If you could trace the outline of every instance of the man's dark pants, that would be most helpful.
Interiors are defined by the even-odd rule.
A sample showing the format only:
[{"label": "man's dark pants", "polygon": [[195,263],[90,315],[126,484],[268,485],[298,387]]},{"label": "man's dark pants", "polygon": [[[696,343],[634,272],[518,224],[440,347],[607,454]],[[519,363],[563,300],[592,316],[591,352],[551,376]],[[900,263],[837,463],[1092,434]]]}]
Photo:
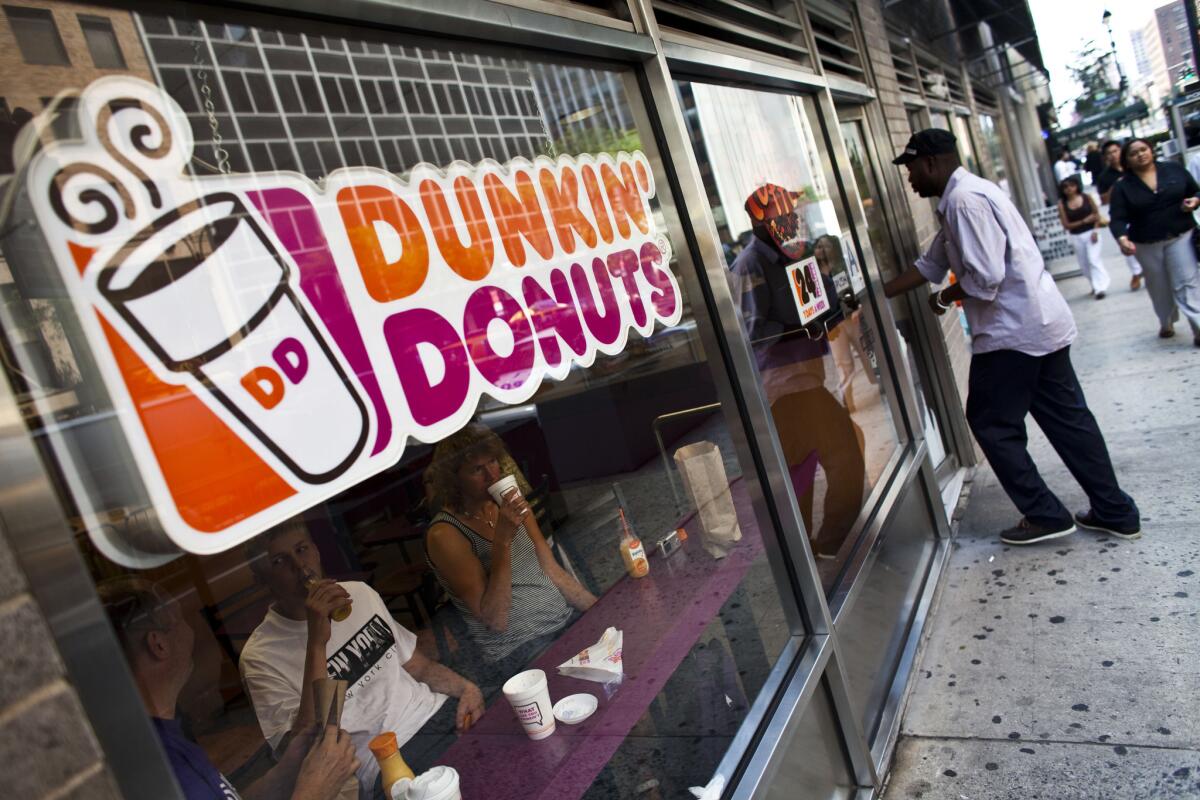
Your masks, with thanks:
[{"label": "man's dark pants", "polygon": [[1031,414],[1091,502],[1092,511],[1103,522],[1119,526],[1139,524],[1139,512],[1133,500],[1120,489],[1103,436],[1090,410],[1071,364],[1068,347],[1044,356],[1032,356],[1008,349],[972,356],[966,412],[969,425],[1006,493],[1030,523],[1056,528],[1073,522],[1071,513],[1046,485],[1027,450],[1026,414]]}]

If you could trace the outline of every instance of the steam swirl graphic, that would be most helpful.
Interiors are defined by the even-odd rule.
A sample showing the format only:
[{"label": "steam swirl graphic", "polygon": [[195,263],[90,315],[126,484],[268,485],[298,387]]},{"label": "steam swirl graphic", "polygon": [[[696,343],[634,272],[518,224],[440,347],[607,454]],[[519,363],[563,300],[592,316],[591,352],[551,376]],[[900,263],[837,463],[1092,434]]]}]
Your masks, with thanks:
[{"label": "steam swirl graphic", "polygon": [[[113,173],[98,165],[80,161],[61,167],[50,182],[48,190],[50,205],[57,217],[65,224],[80,232],[94,235],[106,233],[118,224],[122,211],[127,220],[136,216],[136,205],[130,191]],[[95,121],[95,131],[99,141],[108,155],[141,184],[152,206],[161,209],[162,201],[159,187],[142,168],[122,152],[121,143],[113,141],[109,123],[119,114],[138,110],[154,124],[140,123],[129,128],[127,146],[149,160],[163,159],[170,153],[173,141],[170,127],[161,113],[154,107],[135,98],[124,97],[111,100],[101,109]],[[98,207],[104,214],[98,221],[88,221],[73,214],[66,203],[70,198],[83,207]],[[85,182],[79,190],[69,190],[74,178],[89,174],[94,180]],[[156,146],[150,144],[156,133],[160,142]],[[96,179],[112,193],[106,192],[96,184]],[[121,200],[119,210],[112,194]],[[72,199],[70,191],[77,191]]]},{"label": "steam swirl graphic", "polygon": [[49,201],[54,212],[59,219],[77,231],[89,234],[103,234],[114,228],[119,220],[119,212],[111,197],[93,185],[82,188],[76,198],[81,205],[98,205],[104,212],[103,218],[97,222],[88,222],[77,218],[67,210],[62,191],[76,176],[89,174],[98,178],[120,197],[126,218],[132,218],[135,213],[134,201],[127,189],[110,172],[96,165],[76,162],[61,168],[55,175],[49,186]]}]

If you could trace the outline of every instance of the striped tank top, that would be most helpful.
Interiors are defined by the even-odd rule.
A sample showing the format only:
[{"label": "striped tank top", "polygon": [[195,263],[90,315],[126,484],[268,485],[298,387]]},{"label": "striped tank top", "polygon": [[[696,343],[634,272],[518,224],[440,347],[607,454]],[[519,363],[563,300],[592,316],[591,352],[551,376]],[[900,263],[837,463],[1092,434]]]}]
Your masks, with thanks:
[{"label": "striped tank top", "polygon": [[[515,534],[511,548],[511,573],[512,597],[507,630],[501,632],[492,630],[472,613],[469,609],[453,592],[426,552],[426,560],[462,618],[473,641],[481,650],[483,656],[490,660],[501,660],[526,642],[563,628],[573,611],[562,594],[541,568],[534,545],[522,524]],[[493,544],[450,513],[442,510],[433,519],[430,526],[444,522],[458,530],[469,542],[473,552],[490,576]]]}]

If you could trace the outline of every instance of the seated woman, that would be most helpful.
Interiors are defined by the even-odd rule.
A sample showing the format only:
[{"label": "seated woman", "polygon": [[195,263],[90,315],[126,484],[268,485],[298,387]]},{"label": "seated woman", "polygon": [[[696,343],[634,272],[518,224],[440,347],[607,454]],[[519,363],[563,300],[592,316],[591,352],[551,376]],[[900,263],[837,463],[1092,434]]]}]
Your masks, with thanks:
[{"label": "seated woman", "polygon": [[425,479],[436,513],[426,534],[426,555],[431,567],[462,617],[483,661],[475,677],[479,685],[494,688],[538,654],[562,632],[576,612],[590,608],[597,599],[556,561],[524,497],[514,492],[498,505],[487,490],[506,473],[501,464],[512,463],[499,438],[484,425],[472,424],[437,444]]}]

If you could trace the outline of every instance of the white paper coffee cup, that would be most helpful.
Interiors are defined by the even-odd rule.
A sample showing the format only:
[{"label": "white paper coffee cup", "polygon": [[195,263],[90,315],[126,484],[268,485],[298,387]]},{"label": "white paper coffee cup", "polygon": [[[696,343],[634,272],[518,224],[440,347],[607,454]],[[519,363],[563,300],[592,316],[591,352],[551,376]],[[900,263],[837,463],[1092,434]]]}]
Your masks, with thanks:
[{"label": "white paper coffee cup", "polygon": [[544,739],[555,732],[555,721],[545,673],[539,669],[523,671],[509,679],[504,685],[502,690],[529,737],[534,740]]},{"label": "white paper coffee cup", "polygon": [[511,475],[506,475],[487,488],[489,493],[498,506],[504,502],[504,497],[512,491],[520,491],[516,477]]},{"label": "white paper coffee cup", "polygon": [[168,373],[188,373],[246,429],[238,433],[249,443],[253,437],[301,481],[323,485],[348,470],[365,447],[370,427],[365,402],[334,353],[335,347],[302,302],[288,276],[293,270],[239,197],[218,191],[169,212],[137,234],[98,275],[96,286],[102,297]]}]

